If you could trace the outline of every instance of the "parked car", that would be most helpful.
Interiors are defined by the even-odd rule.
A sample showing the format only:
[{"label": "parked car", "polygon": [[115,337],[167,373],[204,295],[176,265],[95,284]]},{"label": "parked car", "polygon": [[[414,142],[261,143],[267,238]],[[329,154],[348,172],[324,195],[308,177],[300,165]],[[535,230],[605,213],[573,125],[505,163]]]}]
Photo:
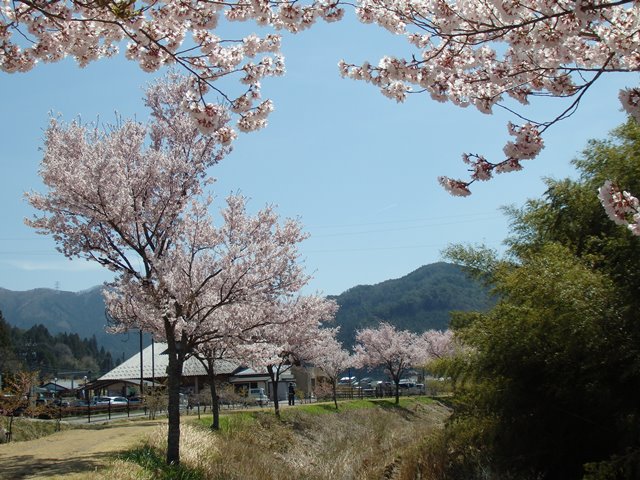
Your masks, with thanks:
[{"label": "parked car", "polygon": [[400,391],[402,395],[409,395],[424,394],[424,384],[417,384],[411,381],[407,380],[400,380],[399,387]]},{"label": "parked car", "polygon": [[351,385],[353,386],[357,384],[357,378],[354,376],[349,377],[349,376],[339,378],[338,385],[344,385],[348,386]]},{"label": "parked car", "polygon": [[366,378],[362,378],[359,382],[359,386],[364,389],[368,389],[372,388],[372,379],[369,377],[364,377]]},{"label": "parked car", "polygon": [[91,405],[96,405],[127,405],[128,403],[127,398],[120,396],[97,396],[92,399]]},{"label": "parked car", "polygon": [[249,391],[249,398],[256,401],[260,406],[267,405],[269,402],[269,398],[265,393],[263,388],[251,388]]}]

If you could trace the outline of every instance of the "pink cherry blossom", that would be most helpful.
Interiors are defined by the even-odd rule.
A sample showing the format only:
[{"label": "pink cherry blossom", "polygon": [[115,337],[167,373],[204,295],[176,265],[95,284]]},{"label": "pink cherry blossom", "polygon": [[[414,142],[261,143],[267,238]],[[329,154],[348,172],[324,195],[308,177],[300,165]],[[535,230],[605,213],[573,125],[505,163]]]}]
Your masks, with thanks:
[{"label": "pink cherry blossom", "polygon": [[634,235],[640,235],[640,200],[629,193],[621,190],[608,179],[598,191],[598,196],[607,214],[612,221],[619,225],[626,225]]},{"label": "pink cherry blossom", "polygon": [[418,335],[407,331],[398,330],[388,323],[383,322],[376,328],[368,328],[360,330],[356,333],[355,358],[356,365],[362,367],[373,367],[382,366],[395,384],[396,390],[396,403],[399,403],[399,382],[406,371],[413,366],[417,366],[425,362],[427,358],[427,354]]},{"label": "pink cherry blossom", "polygon": [[[404,58],[385,56],[377,63],[367,62],[357,65],[342,61],[338,65],[342,76],[372,84],[384,95],[398,101],[404,101],[411,92],[424,92],[437,101],[447,101],[462,107],[473,106],[483,113],[490,114],[498,107],[503,107],[522,120],[520,126],[509,125],[509,134],[516,138],[507,142],[504,148],[505,158],[473,163],[468,181],[439,177],[440,184],[452,195],[470,195],[469,186],[476,181],[490,179],[491,172],[502,173],[521,170],[522,160],[535,158],[543,148],[542,135],[552,125],[572,115],[591,86],[603,75],[621,72],[637,72],[640,68],[640,32],[637,27],[640,17],[640,3],[631,0],[615,1],[534,0],[518,1],[484,0],[393,0],[360,0],[355,8],[360,22],[377,24],[397,35],[404,35],[413,51]],[[538,96],[566,99],[547,120],[535,121],[527,117],[525,107]],[[624,110],[640,119],[640,94],[637,86],[619,92]]]},{"label": "pink cherry blossom", "polygon": [[152,113],[149,125],[126,120],[105,131],[75,123],[67,125],[53,119],[47,131],[40,174],[48,192],[27,194],[28,201],[41,213],[26,221],[40,233],[52,235],[64,255],[95,261],[117,274],[104,293],[113,330],[143,329],[168,343],[169,421],[168,462],[179,462],[179,390],[183,364],[186,358],[219,339],[236,339],[239,343],[274,322],[285,323],[281,317],[264,315],[274,303],[296,294],[308,281],[299,260],[297,245],[306,237],[298,220],[281,221],[272,207],[267,207],[252,215],[247,212],[246,198],[231,195],[217,217],[210,215],[211,198],[205,196],[206,170],[224,157],[228,149],[215,133],[202,132],[197,120],[180,106],[192,82],[171,79],[150,86],[146,99]]},{"label": "pink cherry blossom", "polygon": [[328,379],[331,385],[333,399],[336,409],[338,408],[337,399],[337,384],[341,373],[351,366],[352,366],[354,361],[352,357],[342,346],[336,338],[338,329],[328,329],[326,328],[321,330],[319,335],[310,347],[309,355],[310,359],[314,366],[319,367],[324,373]]},{"label": "pink cherry blossom", "polygon": [[[284,58],[279,54],[281,38],[275,31],[284,30],[294,33],[308,28],[321,19],[329,22],[339,20],[343,12],[337,1],[315,0],[304,6],[294,1],[240,1],[228,3],[191,0],[163,0],[152,2],[142,0],[83,2],[76,0],[64,0],[57,2],[34,2],[30,0],[19,0],[14,2],[5,1],[0,12],[0,70],[9,73],[29,71],[40,62],[57,62],[69,56],[75,58],[81,67],[101,58],[116,55],[124,43],[126,58],[138,63],[143,71],[154,72],[167,65],[177,66],[194,76],[197,108],[192,103],[186,107],[196,119],[203,132],[210,133],[220,128],[221,119],[231,120],[216,111],[215,106],[204,98],[204,91],[214,90],[226,109],[249,90],[259,91],[261,79],[284,73]],[[238,21],[253,22],[273,30],[262,35],[251,33],[243,38],[220,38],[215,33],[220,27],[221,21]],[[260,120],[242,122],[244,132],[266,125],[266,112],[262,111]],[[224,77],[238,77],[241,82],[234,87],[225,82],[225,91],[214,85]],[[246,111],[255,108],[252,103]]]},{"label": "pink cherry blossom", "polygon": [[[279,31],[301,32],[321,20],[329,22],[342,19],[345,5],[354,6],[357,19],[405,37],[411,52],[404,58],[386,55],[378,61],[357,65],[341,61],[338,68],[343,76],[373,84],[385,96],[399,102],[422,91],[434,100],[464,107],[471,106],[488,115],[500,106],[515,114],[520,126],[509,125],[509,134],[516,138],[504,143],[505,158],[485,159],[470,167],[470,179],[439,182],[453,195],[469,195],[471,183],[490,179],[492,174],[522,170],[522,160],[535,158],[543,148],[542,135],[554,124],[573,115],[587,91],[605,74],[640,71],[640,3],[632,0],[611,1],[591,0],[530,0],[520,1],[482,0],[359,0],[354,5],[336,0],[238,0],[234,2],[204,2],[196,0],[162,0],[150,3],[142,0],[85,2],[66,0],[55,2],[5,1],[0,12],[0,70],[10,73],[31,71],[39,62],[55,62],[71,55],[81,67],[98,59],[116,54],[124,43],[126,57],[137,62],[143,70],[151,72],[169,64],[193,75],[193,94],[182,107],[192,113],[202,134],[217,133],[221,144],[230,145],[236,134],[234,130],[249,132],[265,127],[273,105],[261,96],[261,80],[285,74]],[[566,100],[546,121],[529,119],[524,108],[540,96]],[[623,108],[633,117],[640,118],[640,89],[632,86],[619,92]],[[252,33],[234,38],[221,38],[225,21],[259,25],[261,34]],[[219,81],[232,77],[238,82]]]},{"label": "pink cherry blossom", "polygon": [[468,187],[468,183],[458,180],[453,179],[446,177],[442,176],[438,178],[439,183],[444,187],[446,191],[452,195],[457,196],[467,196],[471,194],[471,193]]},{"label": "pink cherry blossom", "polygon": [[425,351],[425,355],[427,359],[439,359],[451,356],[456,353],[457,349],[452,330],[447,329],[443,331],[435,330],[429,330],[423,333],[421,337]]},{"label": "pink cherry blossom", "polygon": [[264,326],[250,332],[251,340],[244,351],[243,358],[251,360],[253,366],[266,368],[274,388],[274,405],[276,416],[281,414],[276,396],[281,375],[289,370],[292,366],[314,361],[318,352],[318,343],[336,335],[334,329],[323,328],[326,324],[333,321],[338,306],[335,302],[319,295],[302,295],[286,298],[280,298],[253,315],[263,319]]}]

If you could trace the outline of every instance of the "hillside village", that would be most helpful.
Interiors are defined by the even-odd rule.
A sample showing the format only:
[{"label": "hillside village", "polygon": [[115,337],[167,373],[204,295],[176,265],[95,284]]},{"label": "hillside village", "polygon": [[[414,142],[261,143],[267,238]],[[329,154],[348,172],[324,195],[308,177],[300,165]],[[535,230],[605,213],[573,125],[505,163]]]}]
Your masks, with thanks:
[{"label": "hillside village", "polygon": [[[28,292],[0,291],[0,309],[5,317],[5,329],[13,333],[12,339],[4,341],[5,351],[1,363],[4,376],[23,368],[38,372],[46,395],[89,400],[93,396],[105,395],[140,398],[147,385],[161,385],[166,379],[166,344],[156,342],[154,348],[150,337],[139,332],[124,336],[106,333],[104,322],[104,304],[98,287],[75,293],[41,289]],[[457,310],[484,310],[490,303],[486,290],[453,264],[439,263],[422,267],[404,277],[369,286],[357,286],[334,298],[340,306],[335,319],[328,327],[340,326],[340,339],[348,350],[353,347],[356,330],[387,320],[399,328],[421,333],[429,329],[447,329],[449,311]],[[220,385],[232,385],[236,392],[259,388],[269,399],[273,399],[273,385],[266,371],[256,372],[239,360],[235,363],[226,361],[215,370]],[[321,369],[294,367],[280,378],[278,399],[285,400],[287,384],[294,383],[301,398],[313,398]],[[199,395],[208,383],[206,368],[193,357],[183,367],[184,394]],[[357,384],[356,394],[374,396],[377,383],[389,383],[383,371],[376,371],[373,382],[365,369],[359,369],[367,384]],[[63,361],[55,337],[49,333],[49,329],[62,339],[74,334],[75,344],[65,343],[70,360]],[[83,343],[75,329],[90,334],[92,350],[88,353],[78,347]],[[406,371],[405,381],[424,385],[424,375]],[[105,351],[104,345],[98,346],[98,339],[113,348],[128,346],[126,351]],[[56,351],[55,355],[45,353],[46,347]],[[354,380],[348,382],[353,396]],[[141,361],[139,348],[141,339],[143,348]],[[340,376],[350,377],[346,368]],[[390,394],[388,386],[383,390]]]}]

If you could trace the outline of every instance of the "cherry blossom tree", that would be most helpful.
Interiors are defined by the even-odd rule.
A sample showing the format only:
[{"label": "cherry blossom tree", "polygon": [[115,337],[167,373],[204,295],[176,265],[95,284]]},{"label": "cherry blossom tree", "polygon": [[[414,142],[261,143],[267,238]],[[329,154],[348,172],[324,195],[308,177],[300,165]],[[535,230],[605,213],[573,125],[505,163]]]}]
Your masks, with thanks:
[{"label": "cherry blossom tree", "polygon": [[199,346],[219,338],[239,336],[268,322],[264,317],[221,315],[218,311],[236,304],[250,306],[268,304],[276,298],[296,293],[308,280],[298,261],[297,244],[306,237],[297,221],[289,220],[281,224],[273,208],[268,207],[251,216],[246,211],[246,200],[239,196],[229,196],[217,228],[208,212],[212,199],[202,197],[202,186],[206,181],[206,168],[215,163],[228,151],[220,131],[202,134],[194,118],[179,107],[187,83],[166,81],[153,85],[147,93],[147,103],[152,109],[152,119],[148,127],[128,120],[104,132],[74,123],[65,126],[54,120],[47,131],[41,175],[48,190],[47,194],[29,193],[27,199],[42,214],[26,221],[40,233],[53,235],[60,251],[70,258],[77,257],[95,261],[116,273],[116,278],[105,291],[105,299],[116,330],[141,329],[167,340],[169,405],[168,463],[179,463],[179,391],[183,363]]},{"label": "cherry blossom tree", "polygon": [[332,392],[332,396],[336,410],[338,409],[337,396],[337,385],[340,374],[353,364],[353,359],[349,352],[345,350],[336,338],[337,328],[335,329],[325,329],[321,330],[321,335],[316,340],[311,347],[310,355],[312,364],[321,369],[327,377],[331,385]]},{"label": "cherry blossom tree", "polygon": [[426,354],[419,336],[406,330],[398,330],[388,323],[383,322],[376,328],[368,328],[357,331],[355,349],[356,364],[361,367],[374,367],[383,366],[386,372],[395,384],[395,403],[399,404],[399,387],[400,379],[409,368],[423,363],[426,359]]},{"label": "cherry blossom tree", "polygon": [[225,361],[231,361],[237,364],[251,362],[258,364],[264,359],[266,339],[263,332],[268,324],[272,328],[286,328],[289,318],[275,312],[279,302],[271,297],[270,301],[234,303],[218,310],[207,320],[210,322],[240,324],[250,326],[241,331],[237,331],[231,336],[209,338],[206,342],[199,343],[192,354],[201,362],[207,372],[212,400],[212,407],[213,417],[211,430],[219,430],[219,404],[215,379],[219,365]]},{"label": "cherry blossom tree", "polygon": [[443,331],[437,330],[429,330],[423,333],[420,337],[424,351],[425,360],[440,359],[451,356],[456,353],[456,346],[454,339],[453,331],[449,329]]},{"label": "cherry blossom tree", "polygon": [[212,419],[211,430],[219,430],[220,421],[220,407],[216,379],[221,363],[230,361],[238,363],[234,348],[237,339],[226,337],[212,339],[205,344],[200,344],[194,351],[192,355],[200,361],[207,373],[208,381],[211,397]]},{"label": "cherry blossom tree", "polygon": [[[260,310],[277,298],[295,293],[308,281],[299,264],[296,244],[304,238],[296,221],[278,226],[278,218],[270,207],[251,217],[246,213],[244,198],[234,196],[228,199],[228,206],[222,213],[223,225],[216,229],[206,214],[186,215],[172,240],[173,244],[161,258],[153,258],[151,278],[133,275],[125,271],[105,295],[109,311],[116,323],[116,331],[133,328],[142,328],[166,339],[168,346],[169,364],[168,369],[169,415],[175,414],[176,429],[179,435],[179,401],[180,383],[184,361],[191,355],[208,354],[218,341],[223,342],[227,339],[243,339],[263,327],[279,320],[260,315],[241,313],[248,310]],[[168,463],[175,463],[180,447],[175,445],[175,457],[169,458],[173,442],[179,443],[179,436],[169,438]],[[215,357],[210,357],[213,370]]]},{"label": "cherry blossom tree", "polygon": [[[462,181],[440,176],[440,183],[453,195],[469,196],[471,183],[489,180],[493,174],[521,170],[522,161],[535,158],[544,146],[542,136],[549,127],[573,114],[586,93],[605,73],[636,72],[640,69],[640,4],[632,0],[525,0],[515,1],[493,0],[398,0],[361,0],[356,8],[359,19],[365,23],[375,23],[396,34],[404,35],[415,52],[409,58],[385,57],[376,64],[366,63],[357,65],[341,62],[340,67],[343,76],[373,84],[386,96],[402,103],[410,93],[426,93],[439,102],[449,101],[460,107],[472,106],[489,115],[496,107],[508,109],[518,120],[519,125],[509,123],[508,130],[512,139],[504,147],[504,158],[490,161],[480,154],[464,154],[463,159],[470,172],[470,179]],[[557,113],[544,120],[534,120],[514,110],[513,101],[527,106],[534,97],[552,97],[557,99],[560,107]],[[636,118],[640,118],[640,88],[632,87],[621,91],[619,97],[624,108]]]},{"label": "cherry blossom tree", "polygon": [[281,376],[295,365],[301,365],[308,361],[313,361],[314,355],[314,347],[317,341],[328,335],[335,335],[335,331],[322,328],[325,323],[333,321],[338,306],[335,302],[319,295],[308,295],[289,298],[283,298],[273,304],[272,308],[262,313],[269,319],[269,324],[253,332],[255,336],[250,346],[250,351],[242,358],[252,358],[252,363],[257,366],[266,368],[272,382],[274,407],[276,416],[280,418],[280,412],[278,398],[278,388]]}]

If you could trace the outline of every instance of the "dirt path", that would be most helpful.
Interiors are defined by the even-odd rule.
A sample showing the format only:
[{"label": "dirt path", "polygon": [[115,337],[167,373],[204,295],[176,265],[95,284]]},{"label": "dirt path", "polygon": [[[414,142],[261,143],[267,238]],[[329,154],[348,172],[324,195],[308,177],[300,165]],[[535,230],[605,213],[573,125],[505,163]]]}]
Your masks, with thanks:
[{"label": "dirt path", "polygon": [[49,479],[55,476],[64,476],[81,472],[94,471],[98,468],[105,465],[115,452],[122,451],[133,446],[152,431],[162,421],[138,421],[130,423],[107,425],[103,428],[96,430],[75,429],[58,432],[52,435],[35,440],[0,445],[0,480]]}]

